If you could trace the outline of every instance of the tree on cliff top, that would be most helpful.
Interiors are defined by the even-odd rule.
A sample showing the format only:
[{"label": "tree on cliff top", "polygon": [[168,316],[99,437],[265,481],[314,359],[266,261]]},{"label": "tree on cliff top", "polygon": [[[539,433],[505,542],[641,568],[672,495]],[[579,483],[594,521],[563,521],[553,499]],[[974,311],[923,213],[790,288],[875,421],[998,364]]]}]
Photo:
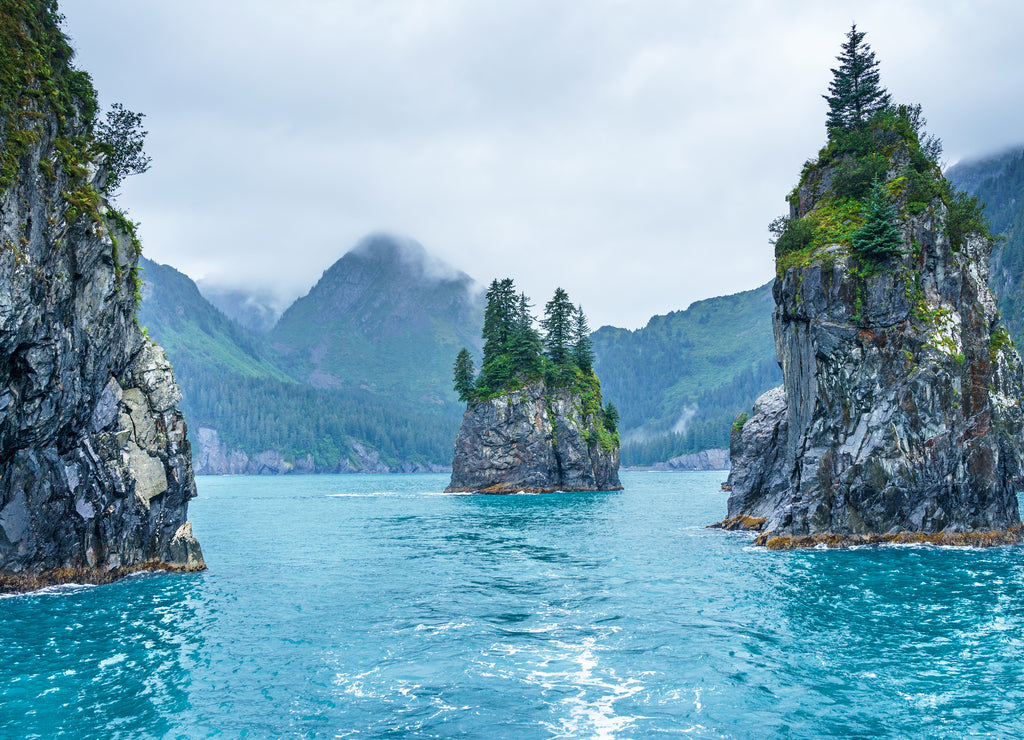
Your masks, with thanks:
[{"label": "tree on cliff top", "polygon": [[868,200],[864,208],[865,224],[852,233],[852,244],[855,251],[862,256],[877,261],[899,253],[903,245],[901,232],[895,226],[896,213],[887,196],[886,189],[879,180],[873,186]]},{"label": "tree on cliff top", "polygon": [[545,306],[545,316],[540,323],[545,331],[544,347],[548,358],[557,365],[566,365],[573,359],[571,353],[571,345],[573,338],[573,322],[575,314],[575,308],[570,300],[566,291],[559,287],[555,291],[554,296]]},{"label": "tree on cliff top", "polygon": [[454,381],[454,388],[462,402],[468,401],[472,396],[475,390],[474,373],[473,361],[468,349],[462,348],[459,352],[453,365]]},{"label": "tree on cliff top", "polygon": [[591,372],[594,361],[593,343],[590,337],[590,328],[581,305],[577,305],[573,321],[573,359],[577,366],[585,372]]},{"label": "tree on cliff top", "polygon": [[840,63],[838,67],[832,69],[833,79],[829,87],[829,94],[824,96],[829,106],[827,125],[829,129],[845,130],[861,125],[875,114],[888,108],[891,103],[890,95],[880,84],[880,78],[874,52],[863,40],[866,34],[858,31],[853,23],[842,48],[842,53],[836,57]]}]

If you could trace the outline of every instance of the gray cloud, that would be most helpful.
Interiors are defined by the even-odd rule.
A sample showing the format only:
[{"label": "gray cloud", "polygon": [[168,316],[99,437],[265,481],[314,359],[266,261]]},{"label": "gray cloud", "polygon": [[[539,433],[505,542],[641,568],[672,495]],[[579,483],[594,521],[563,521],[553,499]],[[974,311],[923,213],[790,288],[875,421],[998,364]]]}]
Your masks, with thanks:
[{"label": "gray cloud", "polygon": [[540,304],[561,284],[587,310],[593,325],[641,326],[650,315],[686,307],[693,300],[755,287],[774,274],[766,224],[779,213],[803,163],[824,143],[824,93],[842,36],[855,18],[882,62],[883,81],[898,100],[922,103],[932,131],[944,139],[949,161],[1021,142],[1024,59],[1018,48],[1024,8],[1013,2],[763,2],[703,3],[660,0],[449,2],[200,0],[92,0],[63,6],[80,65],[92,73],[104,103],[118,101],[147,114],[152,170],[126,181],[120,201],[140,221],[146,254],[211,284],[248,285],[286,299],[304,293],[326,268],[366,234],[382,230],[411,235],[432,253],[484,283],[508,274]]}]

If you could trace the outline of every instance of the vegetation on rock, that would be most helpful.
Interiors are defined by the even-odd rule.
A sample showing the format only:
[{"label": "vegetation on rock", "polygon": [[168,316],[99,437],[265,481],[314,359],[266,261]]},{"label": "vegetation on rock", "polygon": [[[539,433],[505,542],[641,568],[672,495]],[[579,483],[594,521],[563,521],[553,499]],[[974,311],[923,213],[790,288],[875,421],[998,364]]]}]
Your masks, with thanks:
[{"label": "vegetation on rock", "polygon": [[586,414],[594,417],[602,446],[619,446],[617,429],[618,411],[611,405],[614,419],[608,422],[608,410],[602,407],[600,383],[593,369],[594,357],[588,322],[581,306],[575,306],[564,289],[557,288],[551,300],[546,303],[541,325],[543,334],[535,327],[528,296],[517,291],[512,278],[494,279],[487,290],[483,330],[483,359],[480,374],[472,379],[472,358],[467,348],[460,350],[453,365],[454,387],[461,400],[475,403],[518,390],[529,384],[543,381],[549,389],[569,388],[583,399]]},{"label": "vegetation on rock", "polygon": [[992,245],[980,205],[973,197],[956,191],[939,169],[939,140],[925,135],[920,106],[893,105],[879,82],[876,62],[855,27],[848,35],[831,90],[827,145],[804,166],[799,183],[789,196],[790,214],[772,223],[776,253],[774,332],[784,385],[761,395],[748,419],[741,415],[733,425],[727,526],[741,516],[760,521],[758,543],[771,548],[894,541],[980,544],[1017,541],[1021,534],[1016,488],[1024,458],[1021,361],[1003,328],[986,281]]},{"label": "vegetation on rock", "polygon": [[840,63],[838,67],[832,69],[833,79],[829,88],[829,94],[824,96],[829,105],[827,124],[830,129],[847,129],[861,125],[870,118],[890,105],[890,94],[881,87],[877,61],[869,45],[863,42],[866,33],[857,31],[854,23],[837,59]]},{"label": "vegetation on rock", "polygon": [[852,252],[868,274],[903,247],[897,243],[899,229],[907,220],[939,200],[948,212],[944,227],[955,248],[960,249],[967,234],[989,235],[980,204],[972,197],[956,191],[942,175],[940,165],[941,141],[925,132],[926,121],[919,105],[892,105],[889,93],[881,86],[877,60],[855,25],[849,32],[829,89],[828,142],[815,159],[805,163],[799,183],[788,197],[790,213],[773,221],[769,226],[774,238],[777,272],[780,277],[788,268]]}]

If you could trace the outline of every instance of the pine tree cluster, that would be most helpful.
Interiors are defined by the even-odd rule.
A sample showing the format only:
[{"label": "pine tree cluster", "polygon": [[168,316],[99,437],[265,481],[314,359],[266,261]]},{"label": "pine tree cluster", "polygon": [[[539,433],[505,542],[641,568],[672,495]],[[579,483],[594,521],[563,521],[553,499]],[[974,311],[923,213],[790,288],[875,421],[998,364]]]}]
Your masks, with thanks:
[{"label": "pine tree cluster", "polygon": [[528,382],[542,378],[552,385],[567,385],[575,382],[579,373],[588,378],[593,375],[594,357],[589,325],[581,306],[573,304],[565,290],[557,288],[551,300],[546,303],[540,325],[543,333],[535,327],[529,297],[517,291],[512,279],[493,280],[486,294],[487,301],[484,316],[482,365],[478,376],[474,376],[473,358],[466,347],[458,353],[453,368],[455,389],[462,401],[475,400],[519,387]]}]

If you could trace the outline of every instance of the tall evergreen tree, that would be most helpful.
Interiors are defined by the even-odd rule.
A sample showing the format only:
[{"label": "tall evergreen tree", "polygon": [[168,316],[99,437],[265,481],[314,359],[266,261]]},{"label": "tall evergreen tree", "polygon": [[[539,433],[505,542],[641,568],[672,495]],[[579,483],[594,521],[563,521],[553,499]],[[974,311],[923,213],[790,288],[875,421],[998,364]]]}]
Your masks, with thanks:
[{"label": "tall evergreen tree", "polygon": [[512,378],[514,371],[509,354],[509,345],[514,333],[518,300],[512,278],[493,280],[486,294],[487,303],[484,315],[483,337],[484,341],[481,375],[478,385],[483,390],[496,390],[503,386]]},{"label": "tall evergreen tree", "polygon": [[474,372],[473,360],[467,348],[462,348],[457,355],[456,359],[453,366],[454,380],[454,388],[459,396],[459,400],[464,402],[469,400],[475,391]]},{"label": "tall evergreen tree", "polygon": [[566,365],[572,360],[571,354],[573,334],[573,321],[575,309],[566,292],[560,287],[555,290],[553,298],[545,306],[545,316],[540,323],[545,331],[544,346],[548,358],[557,365]]},{"label": "tall evergreen tree", "polygon": [[514,322],[515,326],[509,344],[509,352],[515,372],[531,376],[539,375],[542,370],[542,346],[540,336],[533,324],[534,320],[530,310],[531,306],[525,293],[521,293],[518,298],[518,303]]},{"label": "tall evergreen tree", "polygon": [[889,107],[891,103],[890,95],[880,84],[880,78],[874,52],[863,40],[866,34],[858,31],[853,23],[838,58],[839,66],[832,69],[833,79],[829,86],[829,94],[824,96],[829,106],[827,128],[842,130],[854,128],[869,120],[874,114]]},{"label": "tall evergreen tree", "polygon": [[604,425],[607,430],[613,433],[617,432],[617,425],[620,417],[617,409],[610,400],[604,410]]},{"label": "tall evergreen tree", "polygon": [[493,279],[486,294],[486,306],[484,316],[483,337],[484,341],[483,358],[484,366],[502,354],[507,352],[508,343],[515,329],[515,321],[518,301],[513,280],[509,277],[501,280]]},{"label": "tall evergreen tree", "polygon": [[578,305],[574,313],[573,322],[573,359],[577,366],[587,374],[592,370],[594,360],[593,343],[590,337],[590,328],[581,305]]},{"label": "tall evergreen tree", "polygon": [[876,180],[864,209],[865,223],[852,234],[852,243],[856,253],[873,260],[878,261],[899,253],[903,246],[902,235],[895,225],[896,215],[895,210],[889,201],[884,185]]}]

